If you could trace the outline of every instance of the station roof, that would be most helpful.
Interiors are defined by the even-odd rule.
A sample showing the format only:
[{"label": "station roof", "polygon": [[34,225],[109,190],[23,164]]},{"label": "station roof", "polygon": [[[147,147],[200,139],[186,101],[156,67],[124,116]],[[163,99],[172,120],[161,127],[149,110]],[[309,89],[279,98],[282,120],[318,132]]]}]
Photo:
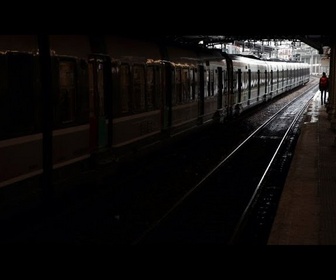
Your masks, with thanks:
[{"label": "station roof", "polygon": [[253,34],[242,34],[238,35],[234,34],[224,35],[208,35],[194,34],[192,35],[174,35],[152,36],[151,39],[158,40],[164,43],[169,43],[181,45],[195,46],[200,44],[201,41],[204,46],[209,46],[215,44],[223,44],[232,43],[235,41],[263,41],[267,40],[272,41],[282,41],[286,40],[291,41],[300,41],[318,50],[322,55],[324,46],[331,46],[332,40],[335,40],[334,36],[326,35],[295,35],[265,34],[261,34],[257,35]]}]

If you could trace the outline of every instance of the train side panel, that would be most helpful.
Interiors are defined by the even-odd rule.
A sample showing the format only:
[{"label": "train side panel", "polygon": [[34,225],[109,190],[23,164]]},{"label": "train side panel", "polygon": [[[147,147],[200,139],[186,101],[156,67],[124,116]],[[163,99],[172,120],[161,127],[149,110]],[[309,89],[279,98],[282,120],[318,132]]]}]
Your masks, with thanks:
[{"label": "train side panel", "polygon": [[[86,36],[50,35],[53,114],[53,130],[52,155],[55,178],[63,179],[62,174],[70,174],[73,166],[81,167],[97,155],[107,153],[117,158],[126,154],[131,154],[163,140],[218,120],[222,121],[288,91],[309,81],[309,64],[289,62],[272,62],[235,55],[222,54],[219,50],[210,50],[161,45],[156,42],[113,36]],[[1,36],[0,44],[0,154],[0,183],[1,187],[42,174],[43,139],[42,128],[43,109],[37,40],[37,36]]]},{"label": "train side panel", "polygon": [[286,67],[287,67],[285,62],[279,62],[278,65],[278,86],[277,84],[278,92],[278,96],[286,91],[285,84],[285,77]]},{"label": "train side panel", "polygon": [[0,171],[0,187],[2,187],[42,174],[42,133],[3,140],[0,141]]},{"label": "train side panel", "polygon": [[283,93],[293,89],[305,83],[309,80],[309,65],[303,63],[272,61],[265,61],[248,57],[235,55],[228,55],[228,73],[232,72],[232,89],[228,91],[231,92],[229,100],[229,107],[233,115],[238,115],[244,111],[262,102],[265,102]]},{"label": "train side panel", "polygon": [[[1,37],[0,44],[2,48],[13,50],[2,55],[0,65],[2,77],[0,98],[2,102],[0,143],[1,155],[0,164],[3,170],[8,170],[1,175],[0,186],[4,186],[42,173],[42,118],[42,95],[40,83],[39,64],[37,49],[37,36],[11,36],[10,40],[6,37]],[[79,52],[85,44],[76,45],[78,37],[66,36],[60,40],[50,36],[51,49],[53,116],[53,135],[52,148],[54,169],[77,162],[81,162],[90,157],[89,149],[89,131],[88,118],[89,114],[88,89],[86,83],[88,79],[85,58],[88,48]],[[82,42],[89,46],[85,36]],[[83,56],[83,60],[77,58]]]},{"label": "train side panel", "polygon": [[269,70],[266,64],[262,61],[249,58],[236,56],[232,55],[230,57],[232,61],[232,71],[233,73],[232,86],[233,84],[231,103],[232,110],[234,115],[240,114],[243,111],[258,104],[268,100],[270,98],[268,89],[269,77]]},{"label": "train side panel", "polygon": [[166,49],[166,55],[164,58],[169,61],[166,69],[170,72],[167,78],[167,85],[170,90],[166,91],[167,105],[170,109],[168,124],[169,133],[171,136],[182,132],[196,126],[202,122],[201,116],[203,115],[204,109],[204,91],[205,83],[204,76],[206,71],[203,64],[203,61],[199,59],[197,53],[193,50],[183,48],[179,48],[172,46],[168,46]]},{"label": "train side panel", "polygon": [[54,101],[53,148],[53,163],[55,168],[88,158],[90,157],[89,142],[90,131],[89,124],[89,104],[88,99],[89,95],[88,88],[88,69],[86,61],[76,57],[64,56],[52,56],[52,63],[53,97]]},{"label": "train side panel", "polygon": [[88,159],[90,158],[90,134],[91,132],[89,122],[89,76],[88,57],[91,52],[90,42],[87,35],[50,35],[50,46],[52,57],[52,79],[54,115],[53,134],[53,162],[54,168],[58,168]]},{"label": "train side panel", "polygon": [[40,118],[41,106],[38,81],[35,79],[37,72],[37,57],[28,52],[24,52],[12,51],[0,55],[0,73],[1,77],[0,86],[0,181],[0,187],[34,176],[38,174],[42,173],[42,138]]},{"label": "train side panel", "polygon": [[111,115],[111,124],[109,127],[108,133],[111,140],[110,145],[111,149],[118,149],[122,148],[127,149],[132,147],[136,149],[141,148],[140,143],[143,145],[150,144],[160,139],[163,126],[164,107],[162,103],[164,101],[163,96],[165,81],[165,70],[164,63],[161,62],[161,55],[159,47],[154,42],[147,42],[137,41],[125,38],[106,37],[106,47],[108,56],[112,59],[112,82],[111,91],[107,93],[110,97],[111,102],[107,104],[106,109]]},{"label": "train side panel", "polygon": [[222,89],[223,87],[223,73],[227,67],[226,66],[226,62],[221,55],[220,57],[216,58],[210,58],[209,64],[206,61],[205,65],[210,65],[206,67],[205,87],[204,102],[204,110],[202,118],[203,123],[210,123],[214,121],[218,121],[218,117],[221,119],[220,115],[225,114],[222,103],[223,95]]}]

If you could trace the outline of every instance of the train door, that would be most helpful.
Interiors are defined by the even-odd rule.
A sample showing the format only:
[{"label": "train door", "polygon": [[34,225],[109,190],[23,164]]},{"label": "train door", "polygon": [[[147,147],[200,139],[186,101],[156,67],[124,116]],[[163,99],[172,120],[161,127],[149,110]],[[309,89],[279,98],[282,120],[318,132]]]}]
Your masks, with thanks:
[{"label": "train door", "polygon": [[205,72],[206,70],[204,66],[200,64],[199,69],[199,94],[198,92],[199,96],[199,122],[202,123],[204,112],[204,107],[205,89],[206,82],[205,77]]},{"label": "train door", "polygon": [[[165,64],[163,78],[163,82],[165,86],[163,87],[164,93],[162,97],[162,103],[161,105],[163,109],[162,110],[162,127],[163,133],[165,136],[169,136],[170,130],[170,128],[172,124],[172,102],[173,86],[172,82],[173,76],[173,68],[171,64],[167,62]],[[167,135],[164,134],[166,133]]]},{"label": "train door", "polygon": [[278,95],[279,91],[278,88],[279,90],[279,68],[277,67],[274,71],[274,79],[273,90],[275,95]]},{"label": "train door", "polygon": [[106,148],[109,144],[109,125],[111,122],[110,114],[112,113],[107,109],[112,107],[106,105],[110,102],[107,93],[111,83],[109,74],[111,70],[111,63],[109,57],[101,55],[91,55],[89,59],[89,73],[90,81],[89,85],[90,89],[90,148],[92,152],[97,152]]},{"label": "train door", "polygon": [[228,86],[228,72],[226,68],[224,68],[222,72],[222,79],[223,85],[222,83],[223,89],[222,87],[223,101],[223,107],[226,108],[229,106],[229,102],[228,97],[229,97]]},{"label": "train door", "polygon": [[266,102],[267,98],[268,82],[268,73],[266,69],[264,72],[264,79],[265,83],[264,81],[265,86],[264,91],[264,99]]},{"label": "train door", "polygon": [[237,79],[238,83],[237,88],[238,86],[238,103],[241,103],[242,85],[242,73],[241,69],[238,69],[237,75],[238,75]]},{"label": "train door", "polygon": [[222,109],[223,105],[223,72],[221,67],[217,67],[217,71],[218,87],[217,104],[217,109]]},{"label": "train door", "polygon": [[251,69],[248,69],[248,99],[247,104],[250,105],[251,103],[251,86],[252,88],[251,84],[252,78]]},{"label": "train door", "polygon": [[274,75],[273,68],[270,72],[270,95],[271,99],[273,95],[274,85],[273,87],[274,81]]},{"label": "train door", "polygon": [[233,63],[231,57],[225,53],[223,53],[226,63],[226,68],[224,72],[224,105],[226,109],[226,114],[228,118],[231,118],[233,114],[232,103],[233,105],[234,95],[234,82],[233,84],[234,74]]},{"label": "train door", "polygon": [[257,101],[261,100],[260,99],[260,72],[261,74],[260,69],[258,69],[257,74]]},{"label": "train door", "polygon": [[217,67],[216,71],[216,75],[215,80],[217,85],[215,89],[216,90],[217,98],[217,104],[216,108],[217,110],[214,116],[214,120],[220,122],[222,122],[224,117],[224,113],[223,98],[224,93],[223,88],[224,88],[223,83],[224,85],[223,79],[224,81],[223,76],[224,72],[222,68],[223,67]]}]

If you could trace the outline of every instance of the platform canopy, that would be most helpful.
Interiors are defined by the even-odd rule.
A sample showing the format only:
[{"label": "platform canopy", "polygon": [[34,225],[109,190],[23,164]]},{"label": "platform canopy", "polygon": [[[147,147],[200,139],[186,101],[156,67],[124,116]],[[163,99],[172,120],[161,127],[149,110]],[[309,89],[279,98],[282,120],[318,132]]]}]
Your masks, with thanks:
[{"label": "platform canopy", "polygon": [[260,41],[269,42],[274,41],[278,42],[285,41],[302,42],[318,50],[320,54],[323,54],[323,47],[331,45],[332,41],[336,39],[333,35],[293,35],[289,34],[285,35],[277,34],[250,34],[242,34],[238,35],[234,34],[216,35],[203,35],[199,34],[187,35],[171,35],[153,36],[148,38],[150,39],[160,41],[163,43],[172,43],[182,45],[198,45],[202,44],[203,46],[208,47],[215,44],[225,44],[232,43],[236,41],[248,41],[253,42]]}]

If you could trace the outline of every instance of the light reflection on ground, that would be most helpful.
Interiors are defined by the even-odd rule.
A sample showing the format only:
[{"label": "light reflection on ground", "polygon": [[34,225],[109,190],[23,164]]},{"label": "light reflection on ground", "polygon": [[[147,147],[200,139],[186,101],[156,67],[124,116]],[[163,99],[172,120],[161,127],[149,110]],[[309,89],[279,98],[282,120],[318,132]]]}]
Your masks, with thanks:
[{"label": "light reflection on ground", "polygon": [[[309,106],[309,110],[306,114],[311,116],[309,123],[314,123],[318,121],[318,110],[319,112],[320,108],[324,106],[324,105],[321,104],[321,92],[318,90],[314,96],[312,100],[311,106]],[[327,100],[328,98],[328,92],[327,94]],[[305,124],[307,123],[309,122],[305,122]]]}]

